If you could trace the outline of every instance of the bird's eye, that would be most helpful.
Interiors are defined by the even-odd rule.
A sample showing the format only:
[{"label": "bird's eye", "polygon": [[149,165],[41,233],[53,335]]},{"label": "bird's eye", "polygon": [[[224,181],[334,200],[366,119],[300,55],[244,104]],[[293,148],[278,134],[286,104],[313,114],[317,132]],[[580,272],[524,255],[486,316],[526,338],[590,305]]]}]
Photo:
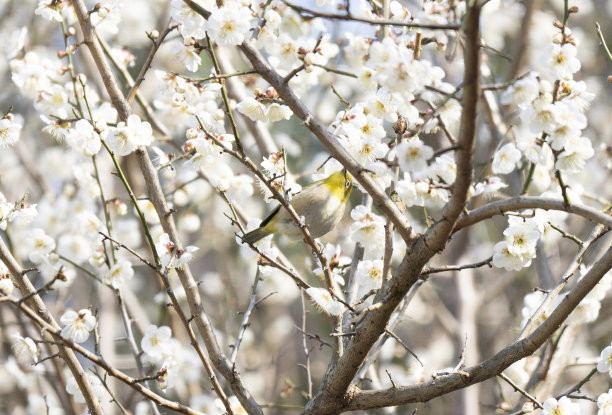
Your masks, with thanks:
[{"label": "bird's eye", "polygon": [[345,183],[345,187],[348,189],[349,188],[351,184],[349,180],[346,180]]}]

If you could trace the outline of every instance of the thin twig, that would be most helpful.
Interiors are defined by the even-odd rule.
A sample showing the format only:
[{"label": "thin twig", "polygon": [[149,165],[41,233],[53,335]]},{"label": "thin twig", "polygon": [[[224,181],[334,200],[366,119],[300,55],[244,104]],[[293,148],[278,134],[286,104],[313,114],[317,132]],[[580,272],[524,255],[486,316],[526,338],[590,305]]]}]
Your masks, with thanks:
[{"label": "thin twig", "polygon": [[375,19],[363,18],[351,15],[347,10],[347,14],[341,14],[321,12],[295,5],[285,0],[282,0],[286,5],[299,12],[307,14],[312,16],[317,17],[335,20],[343,20],[360,22],[374,25],[393,26],[439,30],[459,30],[461,26],[460,24],[429,24],[423,23],[405,22],[389,19]]},{"label": "thin twig", "polygon": [[543,408],[543,405],[533,396],[519,386],[514,382],[506,375],[503,373],[499,373],[498,376],[499,377],[505,381],[510,385],[512,386],[514,390],[518,392],[534,403],[538,408]]},{"label": "thin twig", "polygon": [[422,367],[424,367],[423,363],[419,358],[396,334],[389,330],[385,330],[385,334],[386,333],[396,340],[399,344],[417,360]]},{"label": "thin twig", "polygon": [[427,275],[431,274],[436,273],[451,271],[459,271],[465,269],[469,269],[478,268],[487,265],[491,268],[492,257],[487,258],[487,259],[477,262],[469,264],[461,265],[447,265],[447,266],[424,268],[420,275]]},{"label": "thin twig", "polygon": [[178,24],[171,25],[168,22],[168,24],[162,33],[156,39],[152,39],[153,43],[148,55],[145,61],[142,66],[140,71],[126,98],[127,102],[131,105],[137,92],[140,85],[144,80],[146,73],[150,67],[154,57],[167,35],[178,27]]},{"label": "thin twig", "polygon": [[249,325],[250,325],[249,321],[252,311],[255,306],[257,302],[257,296],[256,291],[258,283],[261,281],[261,276],[260,271],[258,266],[257,268],[255,279],[251,288],[251,293],[248,307],[247,308],[243,315],[243,319],[241,323],[240,328],[236,340],[233,345],[229,346],[232,348],[232,352],[230,356],[230,362],[235,365],[238,352],[241,343],[244,335]]}]

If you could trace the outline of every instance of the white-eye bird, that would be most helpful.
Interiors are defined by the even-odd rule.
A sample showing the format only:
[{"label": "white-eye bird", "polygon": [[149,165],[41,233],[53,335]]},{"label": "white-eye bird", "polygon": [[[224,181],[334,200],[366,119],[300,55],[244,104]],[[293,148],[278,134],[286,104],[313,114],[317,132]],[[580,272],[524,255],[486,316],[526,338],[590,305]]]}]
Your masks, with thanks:
[{"label": "white-eye bird", "polygon": [[[299,216],[303,218],[313,238],[317,238],[326,234],[336,226],[343,216],[353,185],[351,176],[344,169],[330,175],[326,178],[312,183],[306,186],[289,201]],[[303,234],[287,211],[279,204],[261,223],[259,228],[247,233],[242,237],[245,242],[252,244],[271,234],[283,234],[293,238],[298,238]]]}]

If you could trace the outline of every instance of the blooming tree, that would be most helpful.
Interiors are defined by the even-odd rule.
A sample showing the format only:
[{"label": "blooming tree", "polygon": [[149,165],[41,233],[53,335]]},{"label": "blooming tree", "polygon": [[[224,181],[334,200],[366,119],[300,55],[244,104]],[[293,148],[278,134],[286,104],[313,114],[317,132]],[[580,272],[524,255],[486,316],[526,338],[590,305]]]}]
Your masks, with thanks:
[{"label": "blooming tree", "polygon": [[[609,289],[612,284],[611,148],[605,67],[612,62],[604,37],[612,28],[593,25],[597,1],[557,2],[482,0],[291,1],[185,0],[159,1],[9,0],[2,2],[0,75],[4,81],[0,127],[0,332],[3,381],[0,410],[32,414],[122,413],[247,414],[280,413],[329,414],[385,408],[390,413],[478,413],[611,414],[612,360]],[[343,168],[355,187],[345,219],[327,235],[315,240],[291,200],[310,180],[322,180]],[[278,204],[295,223],[298,241],[279,234],[250,244],[243,239]]]}]

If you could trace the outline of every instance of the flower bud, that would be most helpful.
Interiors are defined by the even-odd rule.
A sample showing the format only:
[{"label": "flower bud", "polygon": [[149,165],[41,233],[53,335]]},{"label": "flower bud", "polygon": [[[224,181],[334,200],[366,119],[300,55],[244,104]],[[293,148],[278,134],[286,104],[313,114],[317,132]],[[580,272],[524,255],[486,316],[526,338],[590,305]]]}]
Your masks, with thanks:
[{"label": "flower bud", "polygon": [[406,132],[407,128],[407,122],[405,118],[400,115],[396,121],[394,122],[393,127],[394,130],[397,135],[402,135]]},{"label": "flower bud", "polygon": [[189,139],[193,139],[197,138],[198,134],[198,129],[194,127],[192,128],[187,129],[186,134],[186,138]]}]

